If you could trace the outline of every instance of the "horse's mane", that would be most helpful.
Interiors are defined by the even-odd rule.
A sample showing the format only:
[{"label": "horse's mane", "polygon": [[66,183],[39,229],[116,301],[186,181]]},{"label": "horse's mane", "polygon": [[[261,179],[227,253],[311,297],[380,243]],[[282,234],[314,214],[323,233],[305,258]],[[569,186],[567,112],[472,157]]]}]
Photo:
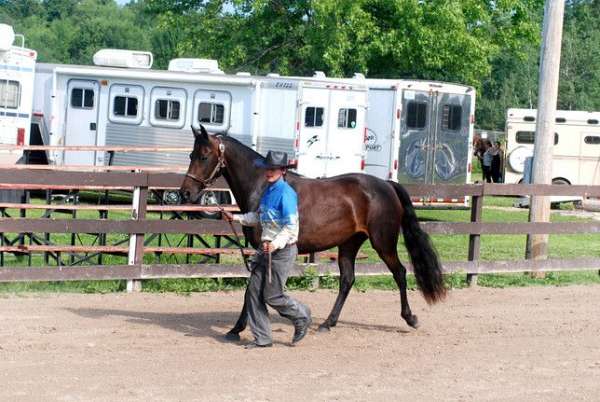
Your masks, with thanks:
[{"label": "horse's mane", "polygon": [[[220,134],[220,138],[227,143],[231,143],[235,145],[238,150],[243,154],[242,156],[244,159],[254,161],[259,160],[264,162],[267,159],[260,154],[237,139],[229,135],[224,134]],[[299,177],[301,177],[301,175],[295,172],[288,170],[287,174]]]}]

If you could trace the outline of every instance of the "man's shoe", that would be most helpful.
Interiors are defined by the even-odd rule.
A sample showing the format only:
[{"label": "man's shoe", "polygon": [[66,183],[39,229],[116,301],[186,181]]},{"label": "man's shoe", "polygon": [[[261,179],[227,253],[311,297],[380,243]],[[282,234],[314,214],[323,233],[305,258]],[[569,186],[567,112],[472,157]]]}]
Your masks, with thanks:
[{"label": "man's shoe", "polygon": [[273,346],[272,343],[264,344],[257,344],[256,342],[252,342],[245,345],[244,348],[248,350],[250,349],[261,348],[268,348]]},{"label": "man's shoe", "polygon": [[224,335],[224,339],[229,342],[239,342],[241,339],[239,333],[229,331]]},{"label": "man's shoe", "polygon": [[295,330],[292,342],[292,345],[294,345],[301,341],[306,335],[312,322],[311,314],[310,309],[307,308],[308,312],[308,318],[305,320],[299,320],[294,324]]}]

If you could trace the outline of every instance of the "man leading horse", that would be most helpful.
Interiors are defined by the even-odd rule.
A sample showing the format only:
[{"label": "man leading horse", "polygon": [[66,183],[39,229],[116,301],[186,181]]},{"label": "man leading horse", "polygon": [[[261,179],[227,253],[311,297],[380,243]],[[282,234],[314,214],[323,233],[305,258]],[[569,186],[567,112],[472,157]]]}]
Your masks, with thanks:
[{"label": "man leading horse", "polygon": [[225,219],[237,221],[246,226],[261,228],[261,245],[255,258],[246,295],[248,321],[255,340],[246,345],[247,349],[272,346],[272,337],[267,305],[273,308],[282,316],[291,320],[295,328],[292,345],[296,344],[304,338],[312,321],[310,309],[285,293],[284,287],[297,256],[297,243],[299,229],[298,214],[298,200],[296,192],[284,179],[288,166],[286,153],[269,151],[265,161],[258,160],[258,167],[265,169],[265,179],[269,184],[262,195],[258,211],[233,215],[228,212],[223,212]]}]

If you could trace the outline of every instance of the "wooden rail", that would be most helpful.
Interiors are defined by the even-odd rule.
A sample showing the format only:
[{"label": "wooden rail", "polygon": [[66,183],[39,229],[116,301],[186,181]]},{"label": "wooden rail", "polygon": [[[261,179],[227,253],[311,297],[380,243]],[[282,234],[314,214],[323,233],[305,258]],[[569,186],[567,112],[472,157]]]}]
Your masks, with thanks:
[{"label": "wooden rail", "polygon": [[[43,170],[22,170],[0,169],[0,188],[13,189],[89,189],[100,190],[127,189],[136,193],[132,205],[49,205],[4,203],[0,205],[0,210],[11,209],[29,210],[34,209],[73,211],[95,209],[99,211],[133,211],[132,218],[119,220],[95,219],[0,218],[0,233],[93,233],[101,235],[112,233],[128,234],[131,238],[128,245],[96,246],[61,246],[38,244],[0,245],[0,251],[17,253],[62,252],[74,253],[95,252],[129,254],[129,264],[79,267],[0,268],[0,281],[110,279],[138,280],[148,278],[173,277],[213,277],[246,276],[245,270],[237,265],[212,264],[178,265],[142,264],[144,253],[237,254],[238,250],[219,247],[172,247],[144,245],[143,237],[153,234],[175,234],[232,236],[231,229],[226,222],[211,220],[159,220],[146,218],[146,212],[185,212],[216,211],[215,207],[148,205],[148,189],[178,188],[184,178],[182,174],[155,172],[65,172]],[[565,260],[552,260],[480,261],[480,236],[490,234],[547,234],[600,233],[600,222],[522,223],[497,222],[491,223],[482,222],[483,197],[493,195],[552,195],[594,197],[600,197],[600,186],[521,185],[485,184],[468,185],[405,185],[412,197],[471,197],[471,222],[423,222],[422,227],[430,234],[446,235],[469,234],[468,261],[442,263],[446,272],[464,272],[472,280],[480,273],[592,269],[600,269],[600,259],[592,258]],[[388,273],[384,264],[357,264],[357,273],[369,275]],[[318,263],[297,266],[298,273],[309,266],[315,269],[317,274],[336,273],[338,268],[332,263]],[[235,210],[235,206],[227,206],[227,210]],[[246,250],[247,255],[253,250]]]}]

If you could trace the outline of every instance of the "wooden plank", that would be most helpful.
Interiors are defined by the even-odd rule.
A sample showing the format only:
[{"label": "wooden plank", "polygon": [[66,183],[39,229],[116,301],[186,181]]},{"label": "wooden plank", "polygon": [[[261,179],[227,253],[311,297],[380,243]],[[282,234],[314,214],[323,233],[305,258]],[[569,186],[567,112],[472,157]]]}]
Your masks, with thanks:
[{"label": "wooden plank", "polygon": [[[220,235],[233,235],[227,222],[214,220],[142,220],[138,221],[118,220],[53,219],[45,218],[0,218],[0,232],[20,233],[165,233]],[[523,234],[527,233],[552,234],[600,233],[600,222],[517,223],[481,223],[459,222],[421,222],[423,229],[430,234],[443,234],[447,235],[466,234]],[[236,229],[241,230],[240,226],[236,224]]]},{"label": "wooden plank", "polygon": [[184,152],[188,153],[192,151],[192,147],[151,147],[129,146],[115,146],[111,145],[105,146],[70,146],[28,145],[20,145],[0,144],[0,150],[15,150],[24,151],[28,150],[33,151],[89,151],[112,152],[126,153],[133,152]]},{"label": "wooden plank", "polygon": [[158,172],[186,172],[189,166],[183,165],[157,166],[131,165],[133,166],[106,165],[99,166],[85,165],[30,165],[20,164],[16,165],[8,164],[0,164],[0,169],[11,169],[21,171],[49,171],[62,172],[66,171],[89,172],[131,172],[138,171],[149,172],[153,171]]},{"label": "wooden plank", "polygon": [[[177,220],[141,220],[137,221],[129,220],[102,220],[70,219],[28,218],[0,218],[0,232],[19,233],[136,233],[171,233],[188,234],[221,235],[229,236],[233,234],[229,225],[225,221],[207,220],[191,220],[187,221]],[[236,222],[236,226],[241,232],[241,227]]]},{"label": "wooden plank", "polygon": [[[469,237],[468,260],[471,261],[478,261],[480,256],[480,234],[471,234]],[[479,223],[481,219],[483,207],[483,196],[473,196],[471,204],[471,222]],[[467,274],[467,282],[469,286],[473,286],[477,284],[477,279],[476,275],[472,274]]]},{"label": "wooden plank", "polygon": [[[42,267],[38,268],[20,267],[0,268],[0,282],[47,281],[93,280],[126,279],[187,278],[221,278],[246,277],[250,275],[242,265],[206,264],[152,265],[121,265],[61,267]],[[465,261],[461,262],[444,262],[444,273],[502,273],[525,272],[535,270],[549,271],[598,270],[600,266],[600,258],[583,258],[567,260],[528,260],[485,262],[478,263]],[[307,268],[311,268],[319,275],[339,275],[337,264],[329,263],[320,264],[295,264],[290,276],[301,276]],[[389,271],[383,263],[373,264],[356,264],[356,276],[390,275]],[[407,270],[412,271],[410,264],[406,264]]]},{"label": "wooden plank", "polygon": [[571,196],[594,197],[600,196],[600,186],[576,185],[557,185],[535,184],[499,184],[485,183],[483,186],[483,194],[486,196],[523,196],[530,195],[553,196]]},{"label": "wooden plank", "polygon": [[[80,204],[40,204],[18,203],[0,203],[0,208],[11,209],[46,210],[88,210],[111,211],[132,210],[132,205]],[[190,205],[187,204],[183,205],[150,205],[146,208],[148,212],[218,212],[222,209],[215,206]],[[221,207],[227,211],[235,212],[239,212],[238,205],[222,205]]]},{"label": "wooden plank", "polygon": [[44,170],[35,171],[31,170],[0,169],[0,182],[2,188],[53,188],[57,187],[64,188],[132,188],[136,186],[147,186],[148,182],[148,175],[145,173],[130,173],[108,172],[97,173],[91,172],[59,172]]}]

